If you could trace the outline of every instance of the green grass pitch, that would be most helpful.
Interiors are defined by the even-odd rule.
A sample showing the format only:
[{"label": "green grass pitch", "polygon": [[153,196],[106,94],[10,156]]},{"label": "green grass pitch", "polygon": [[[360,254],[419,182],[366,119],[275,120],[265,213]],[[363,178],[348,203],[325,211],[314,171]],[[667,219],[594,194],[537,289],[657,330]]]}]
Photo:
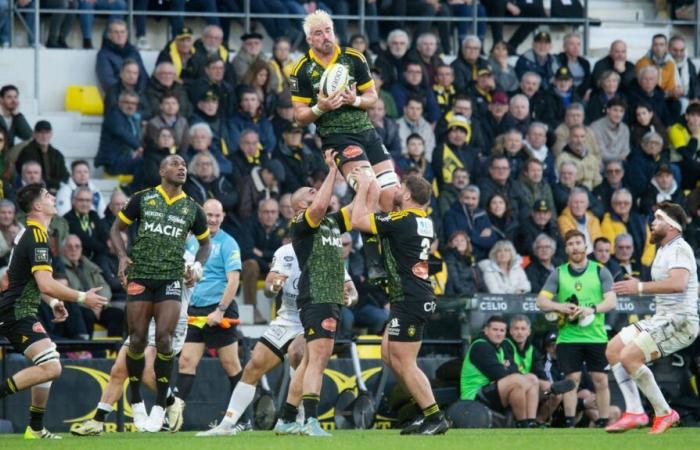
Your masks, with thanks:
[{"label": "green grass pitch", "polygon": [[112,450],[195,450],[233,449],[256,450],[260,449],[279,450],[424,450],[452,449],[467,450],[483,449],[526,450],[567,449],[614,450],[639,449],[644,450],[660,449],[664,450],[679,449],[688,450],[700,448],[700,428],[677,428],[658,436],[647,436],[648,429],[610,436],[601,430],[587,429],[565,430],[561,429],[531,430],[498,429],[484,430],[450,430],[445,436],[399,436],[399,430],[333,431],[333,438],[315,438],[296,436],[277,437],[271,432],[248,432],[232,437],[197,438],[192,432],[174,434],[162,433],[156,434],[110,433],[100,437],[82,438],[66,435],[59,441],[24,441],[21,435],[0,435],[0,449]]}]

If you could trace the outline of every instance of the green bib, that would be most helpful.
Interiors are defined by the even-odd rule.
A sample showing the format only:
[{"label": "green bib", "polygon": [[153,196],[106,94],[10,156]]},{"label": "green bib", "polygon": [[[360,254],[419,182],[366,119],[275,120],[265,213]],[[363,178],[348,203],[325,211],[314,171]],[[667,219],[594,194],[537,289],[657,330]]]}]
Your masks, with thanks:
[{"label": "green bib", "polygon": [[514,361],[517,365],[520,373],[525,374],[531,373],[533,361],[534,348],[533,345],[529,345],[523,356],[518,352],[518,348],[516,343],[509,338],[505,340],[512,346],[513,352],[513,357]]},{"label": "green bib", "polygon": [[[598,271],[598,263],[589,261],[586,270],[579,276],[572,275],[569,269],[569,262],[558,267],[559,283],[557,293],[557,298],[560,303],[565,303],[574,293],[578,299],[579,305],[589,307],[599,304],[603,301],[602,285]],[[560,330],[557,343],[608,343],[603,313],[596,313],[594,322],[586,327],[579,326],[577,321],[573,323],[566,321],[564,326]]]},{"label": "green bib", "polygon": [[[463,400],[474,400],[477,394],[482,387],[489,385],[491,381],[470,361],[470,355],[474,345],[478,342],[489,342],[481,337],[473,342],[468,351],[464,360],[461,375],[461,384],[460,382],[461,393],[460,398]],[[497,351],[497,358],[499,362],[503,363],[505,359],[505,355],[502,346]]]}]

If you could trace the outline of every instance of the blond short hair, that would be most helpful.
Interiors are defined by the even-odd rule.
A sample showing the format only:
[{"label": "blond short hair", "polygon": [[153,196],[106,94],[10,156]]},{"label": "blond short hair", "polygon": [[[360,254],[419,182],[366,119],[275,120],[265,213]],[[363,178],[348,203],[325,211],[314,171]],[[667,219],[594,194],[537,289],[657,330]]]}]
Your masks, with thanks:
[{"label": "blond short hair", "polygon": [[304,32],[307,37],[311,34],[311,29],[314,27],[325,24],[330,24],[333,28],[333,22],[331,17],[325,10],[318,9],[305,17],[303,24],[303,28]]}]

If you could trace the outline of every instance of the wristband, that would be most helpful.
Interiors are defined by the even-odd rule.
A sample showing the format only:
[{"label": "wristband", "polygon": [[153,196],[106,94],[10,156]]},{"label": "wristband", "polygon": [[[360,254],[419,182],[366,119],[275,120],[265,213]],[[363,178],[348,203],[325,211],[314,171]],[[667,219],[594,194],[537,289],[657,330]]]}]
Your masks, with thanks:
[{"label": "wristband", "polygon": [[52,309],[61,302],[60,301],[59,299],[53,298],[49,303],[50,308]]},{"label": "wristband", "polygon": [[311,109],[315,116],[316,115],[318,117],[322,116],[324,113],[324,111],[320,109],[321,108],[317,105],[314,105]]},{"label": "wristband", "polygon": [[76,302],[80,304],[85,303],[87,295],[86,292],[80,291],[79,290],[78,298],[77,296]]},{"label": "wristband", "polygon": [[359,96],[357,96],[353,103],[353,106],[357,108],[361,107],[362,102],[362,98]]},{"label": "wristband", "polygon": [[637,283],[637,287],[638,295],[643,295],[644,288],[643,287],[643,281],[642,283],[641,281]]}]

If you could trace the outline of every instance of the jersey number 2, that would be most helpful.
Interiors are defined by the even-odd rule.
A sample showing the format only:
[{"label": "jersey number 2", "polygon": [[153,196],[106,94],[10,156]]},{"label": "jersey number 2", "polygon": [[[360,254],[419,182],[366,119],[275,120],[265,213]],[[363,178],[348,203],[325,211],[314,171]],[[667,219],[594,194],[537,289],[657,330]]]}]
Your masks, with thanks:
[{"label": "jersey number 2", "polygon": [[428,260],[431,244],[430,239],[426,238],[422,238],[421,244],[422,250],[420,254],[419,259],[424,260]]}]

